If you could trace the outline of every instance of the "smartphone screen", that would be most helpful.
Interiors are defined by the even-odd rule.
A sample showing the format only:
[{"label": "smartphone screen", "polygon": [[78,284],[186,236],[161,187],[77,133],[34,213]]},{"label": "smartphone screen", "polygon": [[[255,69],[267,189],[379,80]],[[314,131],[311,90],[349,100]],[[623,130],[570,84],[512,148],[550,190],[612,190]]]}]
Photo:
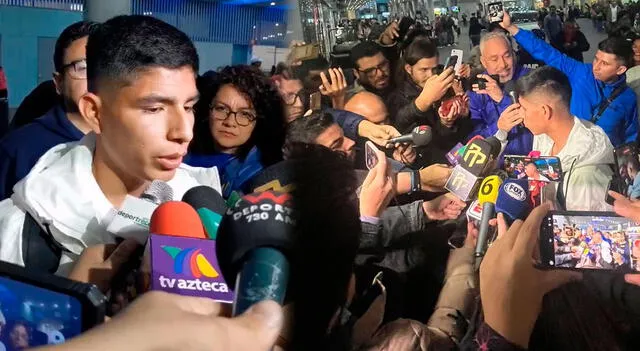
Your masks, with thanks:
[{"label": "smartphone screen", "polygon": [[503,6],[502,2],[494,2],[487,5],[488,13],[489,20],[491,23],[500,22],[503,20],[504,13]]},{"label": "smartphone screen", "polygon": [[540,237],[540,264],[545,267],[558,268],[604,270],[631,269],[640,272],[640,226],[630,220],[612,213],[576,212],[551,212],[543,222]]},{"label": "smartphone screen", "polygon": [[506,155],[504,158],[504,166],[509,178],[520,179],[527,178],[530,180],[535,180],[549,182],[561,181],[562,177],[562,170],[560,161],[558,157],[544,157],[535,158],[518,155]]},{"label": "smartphone screen", "polygon": [[375,150],[376,148],[371,141],[367,141],[365,144],[365,155],[366,167],[370,170],[376,166],[378,162],[378,158],[376,153]]},{"label": "smartphone screen", "polygon": [[313,111],[316,111],[321,109],[321,100],[322,96],[320,92],[317,92],[310,94],[310,104],[309,109]]},{"label": "smartphone screen", "polygon": [[70,338],[77,336],[82,332],[82,303],[74,297],[66,295],[5,277],[0,277],[0,311],[6,323],[2,328],[3,335],[18,335],[23,337],[1,339],[7,349],[20,349],[52,344],[59,344]]},{"label": "smartphone screen", "polygon": [[458,58],[457,56],[452,55],[447,58],[445,62],[444,69],[445,70],[456,65]]},{"label": "smartphone screen", "polygon": [[625,196],[637,198],[640,193],[640,179],[636,182],[640,162],[638,146],[634,143],[632,144],[627,144],[619,147],[614,150],[617,170],[619,192]]}]

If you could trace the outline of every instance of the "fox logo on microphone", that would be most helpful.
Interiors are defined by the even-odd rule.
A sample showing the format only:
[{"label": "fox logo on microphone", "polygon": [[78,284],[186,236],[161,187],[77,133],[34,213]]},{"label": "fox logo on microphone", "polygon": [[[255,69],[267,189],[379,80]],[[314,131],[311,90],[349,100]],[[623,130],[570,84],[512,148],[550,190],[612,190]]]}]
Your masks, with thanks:
[{"label": "fox logo on microphone", "polygon": [[510,182],[508,182],[504,184],[504,190],[507,195],[508,195],[512,198],[518,201],[525,201],[527,197],[525,190],[523,187],[516,183]]},{"label": "fox logo on microphone", "polygon": [[233,301],[233,292],[229,290],[228,286],[220,273],[220,269],[217,261],[214,240],[205,240],[190,238],[153,235],[151,237],[152,285],[152,290],[160,290],[185,295],[211,298],[218,301],[229,302]]}]

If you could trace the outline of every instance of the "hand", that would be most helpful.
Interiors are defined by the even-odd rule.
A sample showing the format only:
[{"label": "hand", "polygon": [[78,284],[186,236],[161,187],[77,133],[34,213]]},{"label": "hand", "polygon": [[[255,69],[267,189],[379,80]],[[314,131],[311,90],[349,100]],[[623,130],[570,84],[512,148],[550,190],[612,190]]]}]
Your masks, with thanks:
[{"label": "hand", "polygon": [[96,351],[126,349],[148,351],[161,349],[166,350],[269,350],[275,343],[283,323],[283,314],[279,305],[273,301],[263,301],[253,306],[240,316],[232,318],[220,318],[221,304],[207,298],[184,296],[157,291],[153,291],[142,296],[128,308],[108,322],[92,329],[62,345],[45,347],[41,350],[53,351],[62,350],[71,351],[92,349]]},{"label": "hand", "polygon": [[428,219],[433,220],[450,220],[458,218],[467,204],[456,197],[456,196],[450,193],[447,193],[432,200],[423,202],[423,210]]},{"label": "hand", "polygon": [[631,200],[626,197],[625,196],[614,191],[609,191],[609,195],[611,195],[614,199],[614,211],[619,215],[632,220],[636,222],[640,222],[640,201],[635,200]]},{"label": "hand", "polygon": [[397,161],[401,162],[406,165],[410,165],[414,163],[417,157],[417,154],[414,147],[410,144],[396,144],[395,149],[393,153],[393,159]]},{"label": "hand", "polygon": [[439,75],[434,75],[428,79],[421,93],[418,97],[415,102],[418,109],[423,112],[428,110],[434,103],[442,98],[452,86],[455,78],[453,68],[449,67],[444,72]]},{"label": "hand", "polygon": [[370,170],[361,187],[359,202],[360,212],[360,216],[379,217],[388,206],[395,193],[394,194],[395,185],[391,170],[384,153],[379,150],[375,150],[378,161],[377,165]]},{"label": "hand", "polygon": [[444,115],[444,110],[442,105],[438,110],[438,113],[442,124],[448,128],[452,128],[455,122],[460,115],[462,107],[460,102],[457,100],[455,100],[452,105],[452,106],[447,115]]},{"label": "hand", "polygon": [[524,222],[520,220],[515,221],[512,226],[508,229],[503,214],[498,214],[498,237],[488,249],[480,268],[480,286],[482,305],[486,323],[507,340],[523,348],[527,348],[531,332],[541,309],[543,297],[546,293],[568,282],[582,279],[581,273],[565,270],[551,270],[545,271],[536,269],[533,264],[533,257],[537,242],[541,223],[550,208],[549,204],[544,204],[535,209]]},{"label": "hand", "polygon": [[457,73],[456,71],[456,75],[462,78],[469,78],[471,73],[471,68],[469,64],[462,64],[459,69]]},{"label": "hand", "polygon": [[420,175],[420,179],[421,185],[423,191],[442,192],[446,183],[452,172],[452,168],[446,165],[440,164],[435,164],[428,167],[424,168],[419,171]]},{"label": "hand", "polygon": [[112,280],[119,270],[131,257],[140,246],[134,239],[126,239],[118,245],[110,244],[92,246],[85,249],[80,257],[76,262],[68,278],[74,280],[81,282],[95,284],[101,291],[106,293],[110,288]]},{"label": "hand", "polygon": [[463,94],[465,95],[462,95],[462,100],[460,116],[463,117],[468,117],[470,114],[470,100],[468,95],[467,94]]},{"label": "hand", "polygon": [[297,66],[301,66],[303,62],[300,60],[295,60],[294,55],[293,57],[294,52],[293,48],[303,46],[307,44],[304,41],[292,40],[289,46],[290,52],[287,58],[287,60],[288,66],[292,67]]},{"label": "hand", "polygon": [[519,29],[516,25],[512,23],[509,13],[505,10],[504,9],[504,14],[502,22],[500,23],[501,27],[508,31],[512,36],[516,35],[519,30]]},{"label": "hand", "polygon": [[383,147],[387,146],[387,141],[393,138],[398,137],[401,135],[394,126],[386,125],[378,125],[366,120],[364,120],[358,124],[358,134],[362,137],[370,140],[376,144]]},{"label": "hand", "polygon": [[399,39],[399,23],[396,21],[392,21],[381,35],[379,39],[380,42],[385,45],[393,45]]},{"label": "hand", "polygon": [[347,85],[345,76],[343,72],[342,68],[331,68],[328,70],[330,77],[330,83],[325,72],[321,72],[320,76],[323,83],[320,87],[320,91],[322,95],[328,96],[332,98],[332,104],[335,109],[342,109],[345,103],[347,90]]},{"label": "hand", "polygon": [[498,82],[495,81],[490,75],[480,74],[476,77],[486,79],[486,88],[481,90],[477,84],[472,84],[472,90],[479,94],[484,94],[489,96],[493,100],[498,103],[502,101],[504,94]]},{"label": "hand", "polygon": [[498,129],[503,131],[508,132],[517,125],[523,122],[522,112],[519,104],[515,104],[510,106],[501,114],[497,123]]}]

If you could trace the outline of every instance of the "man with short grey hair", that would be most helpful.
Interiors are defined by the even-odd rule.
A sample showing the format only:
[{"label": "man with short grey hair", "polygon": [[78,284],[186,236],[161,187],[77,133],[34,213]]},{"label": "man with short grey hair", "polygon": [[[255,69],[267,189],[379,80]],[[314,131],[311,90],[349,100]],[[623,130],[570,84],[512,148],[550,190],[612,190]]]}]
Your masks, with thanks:
[{"label": "man with short grey hair", "polygon": [[516,80],[530,71],[517,64],[516,56],[510,39],[502,32],[489,32],[482,37],[480,43],[480,60],[486,71],[476,77],[480,82],[473,78],[474,83],[472,87],[473,91],[468,93],[470,100],[470,113],[474,128],[469,137],[480,135],[484,137],[496,136],[506,147],[503,153],[514,155],[526,155],[532,150],[533,136],[526,128],[521,127],[522,120],[518,118],[500,118],[501,113],[512,103],[510,97],[504,90],[507,83]]}]

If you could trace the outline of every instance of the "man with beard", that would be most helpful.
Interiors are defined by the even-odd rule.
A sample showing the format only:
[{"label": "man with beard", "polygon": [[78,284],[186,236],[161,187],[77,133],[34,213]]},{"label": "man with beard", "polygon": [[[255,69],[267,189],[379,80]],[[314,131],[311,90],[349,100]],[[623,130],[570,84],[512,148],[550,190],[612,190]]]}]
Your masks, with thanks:
[{"label": "man with beard", "polygon": [[44,115],[33,122],[18,129],[8,134],[0,142],[0,201],[11,196],[13,187],[16,183],[26,176],[41,156],[52,147],[64,143],[78,141],[91,129],[79,112],[78,101],[87,92],[86,69],[86,47],[88,37],[99,25],[92,22],[77,22],[66,28],[59,37],[55,45],[54,60],[55,71],[53,77],[57,92],[60,96],[60,102]]},{"label": "man with beard", "polygon": [[391,80],[393,63],[385,55],[382,46],[374,42],[366,41],[360,43],[352,48],[350,56],[354,66],[353,71],[356,78],[355,87],[350,93],[347,99],[364,90],[374,93],[385,100],[393,89]]}]

